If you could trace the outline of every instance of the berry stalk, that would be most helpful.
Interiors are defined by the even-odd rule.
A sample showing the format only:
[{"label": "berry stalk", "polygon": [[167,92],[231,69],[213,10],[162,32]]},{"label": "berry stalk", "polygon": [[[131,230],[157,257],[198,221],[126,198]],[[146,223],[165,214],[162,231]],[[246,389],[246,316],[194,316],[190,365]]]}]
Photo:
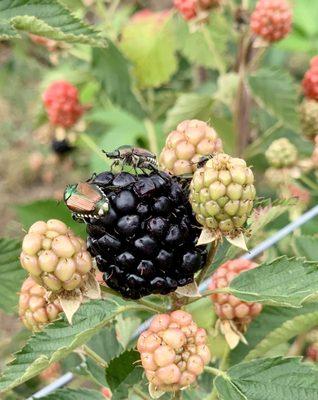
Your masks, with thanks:
[{"label": "berry stalk", "polygon": [[215,240],[211,245],[209,250],[206,263],[202,270],[200,272],[196,281],[197,285],[199,286],[201,282],[205,279],[207,273],[212,263],[216,253],[219,243],[219,241]]}]

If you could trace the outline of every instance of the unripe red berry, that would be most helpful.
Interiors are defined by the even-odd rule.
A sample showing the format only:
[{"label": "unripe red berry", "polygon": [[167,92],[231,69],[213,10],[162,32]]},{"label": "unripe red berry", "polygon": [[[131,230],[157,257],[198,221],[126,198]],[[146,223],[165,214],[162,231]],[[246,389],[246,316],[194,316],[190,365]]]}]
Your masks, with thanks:
[{"label": "unripe red berry", "polygon": [[174,5],[186,20],[190,20],[195,18],[197,16],[196,5],[196,0],[174,0]]},{"label": "unripe red berry", "polygon": [[203,372],[204,366],[210,362],[210,352],[206,344],[207,340],[207,336],[205,330],[197,327],[192,318],[191,314],[181,310],[177,310],[169,314],[165,314],[157,315],[152,321],[149,329],[142,333],[139,338],[137,344],[137,348],[141,356],[141,361],[148,379],[157,389],[167,392],[173,392],[187,387],[196,381],[196,378]]},{"label": "unripe red berry", "polygon": [[43,102],[50,121],[54,125],[61,126],[65,128],[70,128],[75,124],[84,112],[83,106],[79,103],[78,92],[77,88],[67,81],[55,81],[47,88],[43,95]]},{"label": "unripe red berry", "polygon": [[[231,294],[223,293],[218,293],[210,295],[214,304],[216,313],[221,320],[232,320],[239,326],[237,327],[245,326],[250,323],[252,319],[259,315],[262,309],[262,305],[258,303],[248,303],[241,300]],[[236,259],[228,261],[222,265],[214,272],[209,288],[210,290],[221,289],[229,286],[231,281],[241,273],[257,267],[257,264],[248,260],[240,259]]]},{"label": "unripe red berry", "polygon": [[259,0],[253,13],[252,13],[250,25],[253,32],[268,42],[273,42],[281,40],[290,33],[292,26],[292,12],[290,4],[285,0]]},{"label": "unripe red berry", "polygon": [[318,55],[311,60],[311,61],[309,70],[306,73],[302,82],[303,91],[305,96],[310,99],[316,100],[317,102],[318,98]]},{"label": "unripe red berry", "polygon": [[26,328],[33,331],[39,331],[47,324],[55,320],[62,309],[58,300],[51,301],[47,298],[49,294],[44,287],[38,285],[32,277],[28,277],[24,282],[21,289],[19,301],[19,315]]},{"label": "unripe red berry", "polygon": [[199,16],[201,12],[212,9],[212,8],[220,6],[222,0],[174,0],[174,5],[177,10],[178,8],[178,10],[185,20],[190,20],[194,19]]}]

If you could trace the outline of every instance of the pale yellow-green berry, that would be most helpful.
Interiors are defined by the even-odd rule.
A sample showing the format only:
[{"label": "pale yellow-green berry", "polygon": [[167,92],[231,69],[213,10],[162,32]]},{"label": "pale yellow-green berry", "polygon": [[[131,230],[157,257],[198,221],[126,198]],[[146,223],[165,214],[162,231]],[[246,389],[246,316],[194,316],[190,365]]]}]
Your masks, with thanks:
[{"label": "pale yellow-green berry", "polygon": [[23,268],[26,269],[36,282],[47,289],[54,292],[69,291],[82,287],[88,276],[92,268],[92,258],[87,250],[84,240],[76,236],[63,222],[53,219],[48,221],[39,221],[33,224],[24,238],[22,245],[22,252],[20,256],[20,261]]},{"label": "pale yellow-green berry", "polygon": [[266,158],[270,166],[275,168],[279,168],[290,167],[295,165],[298,159],[298,152],[296,147],[286,138],[281,138],[272,142],[268,148],[265,153]]},{"label": "pale yellow-green berry", "polygon": [[198,222],[205,227],[209,229],[217,235],[228,235],[234,237],[241,231],[249,216],[253,208],[253,203],[256,193],[254,185],[254,176],[252,170],[248,167],[243,159],[234,158],[224,153],[219,153],[207,162],[204,167],[197,170],[194,175],[190,187],[190,201]]},{"label": "pale yellow-green berry", "polygon": [[303,134],[308,137],[308,138],[313,139],[318,135],[318,102],[314,100],[309,100],[305,99],[302,103],[300,107],[300,117],[302,129]]}]

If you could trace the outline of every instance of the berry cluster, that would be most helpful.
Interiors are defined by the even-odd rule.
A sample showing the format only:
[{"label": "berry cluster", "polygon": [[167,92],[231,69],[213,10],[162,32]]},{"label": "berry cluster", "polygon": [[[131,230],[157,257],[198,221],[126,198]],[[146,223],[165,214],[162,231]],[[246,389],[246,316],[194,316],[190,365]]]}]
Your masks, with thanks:
[{"label": "berry cluster", "polygon": [[174,5],[177,10],[178,10],[185,20],[191,20],[197,18],[202,11],[209,10],[215,7],[221,6],[220,5],[222,1],[223,0],[174,0]]},{"label": "berry cluster", "polygon": [[316,101],[318,101],[318,56],[316,56],[311,60],[309,69],[306,73],[302,82],[303,90],[305,95],[308,99],[312,99]]},{"label": "berry cluster", "polygon": [[124,172],[117,174],[105,172],[96,176],[92,182],[99,186],[110,202],[110,208],[106,216],[99,219],[92,218],[87,222],[88,240],[88,249],[95,258],[99,269],[103,272],[105,281],[110,287],[119,292],[125,297],[136,299],[152,293],[165,294],[176,290],[178,286],[183,286],[194,281],[194,273],[205,265],[206,253],[205,247],[195,246],[200,232],[197,225],[187,198],[181,186],[176,179],[163,172],[153,172],[148,175],[144,174],[136,175]]},{"label": "berry cluster", "polygon": [[197,170],[194,175],[190,187],[190,200],[198,222],[213,232],[217,235],[228,235],[234,237],[240,232],[252,210],[255,196],[254,178],[252,170],[246,166],[245,160],[233,158],[226,154],[222,153],[218,153],[206,163],[204,167]]},{"label": "berry cluster", "polygon": [[296,147],[286,138],[281,138],[272,142],[268,148],[265,153],[266,158],[271,167],[278,168],[291,167],[295,165],[298,159],[298,152]]},{"label": "berry cluster", "polygon": [[38,285],[32,277],[28,277],[22,284],[19,301],[19,315],[26,328],[33,331],[39,331],[48,323],[54,321],[62,310],[58,299],[51,301],[48,298],[48,293],[45,288]]},{"label": "berry cluster", "polygon": [[64,290],[69,291],[82,287],[88,276],[92,268],[92,259],[86,248],[85,242],[80,238],[74,235],[72,231],[68,229],[64,223],[58,220],[52,219],[46,222],[40,221],[33,224],[24,238],[22,245],[22,252],[20,257],[20,261],[23,268],[27,270],[34,280],[39,284],[49,290],[57,293]]},{"label": "berry cluster", "polygon": [[[253,318],[260,314],[263,305],[256,303],[247,303],[230,294],[222,293],[217,294],[212,294],[211,298],[214,304],[216,313],[221,320],[230,320],[237,324],[238,327],[243,327],[250,323]],[[208,289],[214,290],[228,287],[232,280],[241,273],[257,267],[257,264],[247,260],[241,259],[237,259],[228,261],[219,267],[216,272],[212,275],[212,279]]]},{"label": "berry cluster", "polygon": [[177,126],[176,130],[172,131],[168,136],[164,147],[160,155],[159,160],[160,166],[166,171],[174,175],[192,174],[195,170],[198,162],[202,156],[208,155],[222,151],[222,142],[215,130],[203,121],[195,120],[185,120]]},{"label": "berry cluster", "polygon": [[79,101],[77,88],[67,81],[55,81],[47,88],[43,95],[43,101],[50,121],[52,125],[60,126],[66,128],[70,128],[76,123],[85,110]]},{"label": "berry cluster", "polygon": [[292,27],[292,12],[290,4],[285,0],[259,0],[253,13],[252,14],[250,23],[251,29],[254,33],[269,42],[275,42],[280,40],[287,36],[290,32]]},{"label": "berry cluster", "polygon": [[149,329],[142,333],[137,342],[137,348],[141,355],[141,361],[148,380],[152,384],[158,389],[168,392],[173,392],[187,387],[196,381],[198,375],[202,373],[205,365],[209,363],[211,357],[209,349],[206,344],[207,340],[207,335],[205,329],[197,327],[190,314],[180,310],[167,314],[157,315],[152,321]]},{"label": "berry cluster", "polygon": [[[318,101],[309,99],[304,99],[300,107],[300,119],[302,127],[302,131],[305,136],[313,140],[318,134]],[[317,78],[318,80],[318,73]]]}]

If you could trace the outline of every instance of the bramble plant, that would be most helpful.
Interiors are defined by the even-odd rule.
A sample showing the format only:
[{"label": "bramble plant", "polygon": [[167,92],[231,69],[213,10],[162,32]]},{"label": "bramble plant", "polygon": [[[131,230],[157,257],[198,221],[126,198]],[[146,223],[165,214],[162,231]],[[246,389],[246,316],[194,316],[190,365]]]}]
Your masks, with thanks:
[{"label": "bramble plant", "polygon": [[[0,44],[11,53],[4,62],[0,85],[12,78],[10,74],[21,54],[40,69],[37,104],[39,109],[30,146],[27,186],[29,192],[35,180],[48,190],[50,200],[37,200],[15,207],[21,233],[0,239],[0,309],[20,317],[24,327],[0,348],[0,354],[8,361],[0,377],[0,392],[5,400],[18,400],[28,398],[101,400],[107,398],[118,400],[160,399],[165,400],[316,400],[318,396],[318,318],[317,303],[318,281],[318,243],[316,223],[296,230],[294,235],[258,252],[248,252],[314,205],[318,194],[318,106],[317,1],[289,0],[174,0],[159,8],[139,2],[86,0],[76,1],[0,0]],[[72,372],[73,386],[33,395],[37,390],[67,372]]]}]

